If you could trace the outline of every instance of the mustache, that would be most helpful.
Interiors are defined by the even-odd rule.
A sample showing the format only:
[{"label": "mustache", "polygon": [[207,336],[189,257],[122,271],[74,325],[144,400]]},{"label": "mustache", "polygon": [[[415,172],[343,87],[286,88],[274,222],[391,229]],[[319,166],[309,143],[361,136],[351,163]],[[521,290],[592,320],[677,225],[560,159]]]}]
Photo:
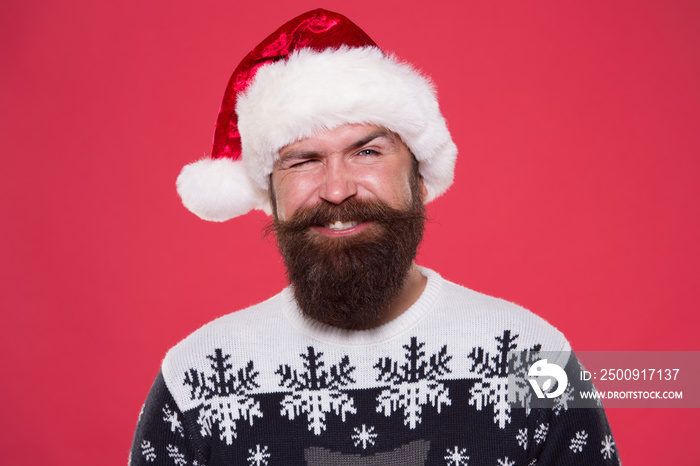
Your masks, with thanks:
[{"label": "mustache", "polygon": [[277,234],[292,233],[302,233],[314,226],[324,226],[339,221],[346,222],[351,221],[364,222],[371,221],[387,225],[399,221],[422,220],[425,216],[423,209],[413,209],[409,206],[405,209],[396,209],[381,201],[376,200],[368,201],[351,198],[340,204],[334,204],[324,200],[321,204],[315,206],[303,208],[297,211],[290,220],[282,221],[275,218],[266,229],[266,234],[274,230]]}]

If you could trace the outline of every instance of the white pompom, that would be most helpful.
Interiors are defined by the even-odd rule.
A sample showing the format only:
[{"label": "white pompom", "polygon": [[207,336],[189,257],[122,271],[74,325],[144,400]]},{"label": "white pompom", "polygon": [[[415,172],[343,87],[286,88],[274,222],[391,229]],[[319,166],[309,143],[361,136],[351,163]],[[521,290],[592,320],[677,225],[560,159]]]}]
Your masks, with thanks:
[{"label": "white pompom", "polygon": [[265,204],[266,200],[262,194],[260,189],[254,186],[249,177],[242,162],[226,158],[214,159],[206,158],[184,166],[176,181],[177,191],[181,198],[184,206],[193,213],[204,220],[222,222],[247,213],[251,210]]}]

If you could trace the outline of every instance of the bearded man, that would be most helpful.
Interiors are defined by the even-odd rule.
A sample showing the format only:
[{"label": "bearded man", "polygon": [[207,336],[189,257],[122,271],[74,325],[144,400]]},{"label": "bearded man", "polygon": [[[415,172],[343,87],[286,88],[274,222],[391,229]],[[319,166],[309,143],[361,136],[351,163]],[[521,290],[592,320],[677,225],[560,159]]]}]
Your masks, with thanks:
[{"label": "bearded man", "polygon": [[[270,232],[275,232],[291,285],[272,299],[208,323],[168,352],[139,420],[130,457],[133,464],[264,465],[491,465],[608,464],[619,461],[602,408],[577,406],[573,383],[580,366],[563,334],[527,310],[453,284],[414,262],[425,222],[424,204],[444,193],[452,182],[457,151],[442,117],[432,83],[410,66],[384,54],[364,32],[342,15],[317,9],[291,20],[262,42],[240,63],[229,82],[216,126],[212,157],[186,166],[178,179],[178,191],[186,207],[205,220],[224,221],[258,208],[272,214]],[[554,367],[555,384],[531,385],[540,391],[534,394],[524,378],[530,367],[545,371]],[[539,395],[554,404],[539,404]]]}]

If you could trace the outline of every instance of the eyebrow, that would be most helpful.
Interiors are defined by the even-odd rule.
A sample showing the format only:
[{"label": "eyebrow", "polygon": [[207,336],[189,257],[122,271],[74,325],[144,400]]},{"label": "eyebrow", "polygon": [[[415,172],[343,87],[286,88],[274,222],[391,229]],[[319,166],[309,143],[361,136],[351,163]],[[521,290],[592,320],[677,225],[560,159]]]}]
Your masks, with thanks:
[{"label": "eyebrow", "polygon": [[393,145],[394,139],[392,135],[388,130],[384,129],[380,129],[371,133],[365,137],[349,145],[345,150],[348,151],[354,150],[366,145],[376,139],[383,137],[389,140]]},{"label": "eyebrow", "polygon": [[[342,150],[346,152],[355,150],[360,148],[379,138],[385,138],[394,145],[395,141],[392,133],[385,129],[379,129],[356,141],[350,144]],[[280,154],[279,162],[281,162],[292,159],[307,159],[317,157],[323,154],[319,152],[311,150],[305,150],[293,150],[281,155]]]}]

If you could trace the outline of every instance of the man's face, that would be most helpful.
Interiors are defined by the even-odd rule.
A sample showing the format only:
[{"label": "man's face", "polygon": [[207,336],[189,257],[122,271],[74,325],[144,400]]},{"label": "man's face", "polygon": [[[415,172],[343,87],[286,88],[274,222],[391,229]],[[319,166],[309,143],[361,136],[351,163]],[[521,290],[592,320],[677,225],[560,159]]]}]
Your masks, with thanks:
[{"label": "man's face", "polygon": [[[316,206],[324,201],[338,205],[350,198],[369,201],[379,200],[394,208],[407,208],[411,201],[410,183],[414,160],[409,150],[396,134],[380,127],[362,124],[353,124],[339,127],[296,142],[283,147],[279,152],[280,157],[274,167],[271,180],[276,198],[276,209],[278,218],[283,221],[290,219],[298,209]],[[344,225],[331,228],[318,228],[318,233],[324,235],[339,236],[356,234],[368,225],[348,227]]]},{"label": "man's face", "polygon": [[398,136],[382,128],[369,125],[345,125],[283,147],[271,177],[274,226],[280,249],[285,261],[297,302],[304,313],[321,321],[344,328],[368,328],[378,324],[393,299],[398,295],[413,261],[422,236],[424,221],[424,190],[412,154]]}]

